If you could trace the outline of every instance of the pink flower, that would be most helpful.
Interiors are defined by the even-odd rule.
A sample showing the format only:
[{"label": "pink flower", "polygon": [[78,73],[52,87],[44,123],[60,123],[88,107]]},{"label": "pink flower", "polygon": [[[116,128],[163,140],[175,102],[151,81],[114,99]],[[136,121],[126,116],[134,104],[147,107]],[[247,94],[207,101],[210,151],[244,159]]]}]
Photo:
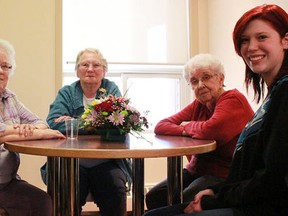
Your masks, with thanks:
[{"label": "pink flower", "polygon": [[120,125],[124,125],[123,124],[125,121],[124,116],[125,118],[124,114],[122,114],[118,111],[116,111],[112,113],[108,118],[111,123],[114,123],[112,124],[116,126]]}]

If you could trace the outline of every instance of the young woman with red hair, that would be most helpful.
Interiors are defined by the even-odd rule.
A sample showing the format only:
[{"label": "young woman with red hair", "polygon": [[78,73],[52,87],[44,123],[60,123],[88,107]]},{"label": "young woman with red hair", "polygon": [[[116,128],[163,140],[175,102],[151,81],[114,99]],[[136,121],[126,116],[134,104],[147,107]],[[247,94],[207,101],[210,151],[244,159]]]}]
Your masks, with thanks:
[{"label": "young woman with red hair", "polygon": [[[226,181],[199,192],[190,203],[154,210],[144,215],[146,216],[163,215],[168,216],[172,215],[207,216],[234,216],[255,215],[284,216],[288,215],[288,131],[287,123],[288,117],[288,15],[283,9],[276,5],[271,4],[267,5],[258,6],[245,13],[237,22],[233,34],[233,38],[235,49],[238,55],[242,57],[246,66],[245,76],[245,81],[247,88],[251,85],[254,90],[255,98],[258,102],[263,98],[263,103],[250,121],[243,130],[237,143],[229,175]],[[264,90],[267,87],[268,92],[264,99],[264,96]]]}]

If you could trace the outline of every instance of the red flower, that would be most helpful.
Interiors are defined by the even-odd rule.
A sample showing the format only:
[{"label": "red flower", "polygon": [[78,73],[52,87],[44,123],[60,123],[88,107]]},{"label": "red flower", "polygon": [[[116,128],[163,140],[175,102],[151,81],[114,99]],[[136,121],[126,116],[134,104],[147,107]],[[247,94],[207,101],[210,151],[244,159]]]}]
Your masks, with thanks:
[{"label": "red flower", "polygon": [[95,108],[94,108],[96,112],[102,111],[111,112],[113,111],[113,103],[112,99],[108,98],[110,99],[108,99],[105,101],[104,101],[101,103],[95,106]]}]

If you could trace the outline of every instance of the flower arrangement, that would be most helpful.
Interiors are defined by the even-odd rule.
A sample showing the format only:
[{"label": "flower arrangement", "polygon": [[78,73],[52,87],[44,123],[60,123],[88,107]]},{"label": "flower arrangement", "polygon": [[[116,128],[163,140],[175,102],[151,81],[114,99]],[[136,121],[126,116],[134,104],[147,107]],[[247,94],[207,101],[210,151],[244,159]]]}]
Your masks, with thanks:
[{"label": "flower arrangement", "polygon": [[85,110],[81,117],[80,127],[86,129],[87,131],[92,130],[100,131],[102,130],[117,129],[121,135],[126,135],[132,130],[138,132],[144,131],[143,127],[148,128],[148,122],[146,117],[140,115],[140,112],[133,107],[129,105],[129,99],[122,97],[118,97],[111,95],[105,96],[106,90],[101,88],[102,95],[99,99],[95,99]]}]

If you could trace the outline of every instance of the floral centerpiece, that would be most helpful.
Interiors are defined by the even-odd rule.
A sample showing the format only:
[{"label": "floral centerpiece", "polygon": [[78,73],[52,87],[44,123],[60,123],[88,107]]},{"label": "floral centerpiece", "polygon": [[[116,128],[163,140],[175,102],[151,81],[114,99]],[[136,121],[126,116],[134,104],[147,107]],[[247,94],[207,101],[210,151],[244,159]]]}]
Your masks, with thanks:
[{"label": "floral centerpiece", "polygon": [[129,105],[129,99],[122,97],[118,97],[111,95],[105,96],[106,90],[101,88],[102,95],[99,99],[95,99],[85,110],[81,117],[80,127],[88,131],[95,131],[104,139],[111,141],[124,141],[128,133],[132,130],[136,132],[140,132],[144,130],[143,126],[144,127],[148,128],[148,122],[146,117],[140,115],[140,112],[133,107]]}]

